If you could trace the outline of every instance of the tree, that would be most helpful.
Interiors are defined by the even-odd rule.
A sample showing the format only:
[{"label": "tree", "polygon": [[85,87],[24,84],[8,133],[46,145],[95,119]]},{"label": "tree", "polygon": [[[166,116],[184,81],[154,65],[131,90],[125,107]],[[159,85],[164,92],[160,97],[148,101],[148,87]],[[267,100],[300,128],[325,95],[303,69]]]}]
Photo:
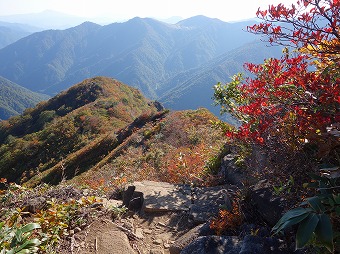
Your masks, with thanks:
[{"label": "tree", "polygon": [[269,6],[268,10],[263,11],[259,9],[256,16],[264,22],[248,27],[248,31],[258,34],[263,34],[267,36],[269,42],[284,45],[294,46],[300,49],[307,48],[314,53],[318,53],[318,57],[328,57],[335,59],[339,59],[340,46],[339,41],[340,37],[340,33],[339,29],[340,25],[340,1],[336,0],[298,0],[295,6],[293,3],[291,7],[287,7],[282,4]]},{"label": "tree", "polygon": [[[270,153],[283,152],[290,155],[305,148],[307,143],[311,143],[319,147],[331,140],[335,140],[335,147],[328,147],[328,154],[340,146],[339,133],[340,123],[340,0],[299,0],[288,8],[282,4],[269,6],[268,10],[258,10],[257,15],[263,21],[247,28],[249,32],[265,35],[270,44],[277,44],[296,48],[291,54],[286,46],[283,51],[283,56],[279,59],[272,58],[267,60],[262,64],[245,63],[245,68],[251,75],[245,79],[242,74],[235,75],[230,83],[224,84],[219,83],[214,87],[215,91],[214,96],[217,103],[222,106],[221,111],[230,113],[240,121],[240,127],[236,129],[229,128],[226,132],[227,136],[233,139],[242,140],[252,145],[259,144],[266,148],[279,147],[277,150],[269,149]],[[299,224],[296,240],[298,249],[304,246],[315,236],[318,242],[327,248],[330,252],[334,252],[332,221],[337,231],[340,211],[339,177],[322,177],[315,175],[316,179],[309,185],[323,193],[306,199],[299,208],[287,212],[273,229],[277,233],[294,224]],[[338,167],[340,163],[338,152],[334,152],[334,161]],[[337,131],[335,136],[330,132],[332,128]],[[307,172],[312,173],[312,168],[305,168]],[[299,167],[294,167],[293,171],[297,171]],[[296,174],[301,179],[302,175]]]},{"label": "tree", "polygon": [[230,137],[242,138],[252,142],[263,143],[273,142],[274,138],[277,142],[287,144],[295,149],[299,145],[303,144],[310,139],[317,139],[320,134],[326,132],[326,128],[340,121],[339,107],[340,109],[340,77],[338,56],[340,56],[339,38],[340,24],[340,1],[330,0],[310,0],[308,1],[297,1],[297,5],[293,5],[288,8],[281,4],[277,6],[271,6],[265,11],[258,10],[257,15],[263,22],[247,28],[252,32],[267,35],[271,43],[294,46],[298,49],[291,55],[285,47],[282,59],[268,59],[262,64],[245,63],[245,68],[253,77],[244,79],[240,74],[235,76],[230,83],[224,85],[220,84],[216,85],[214,95],[216,102],[222,106],[222,111],[228,111],[242,122],[239,129],[235,131],[229,130],[226,134]]}]

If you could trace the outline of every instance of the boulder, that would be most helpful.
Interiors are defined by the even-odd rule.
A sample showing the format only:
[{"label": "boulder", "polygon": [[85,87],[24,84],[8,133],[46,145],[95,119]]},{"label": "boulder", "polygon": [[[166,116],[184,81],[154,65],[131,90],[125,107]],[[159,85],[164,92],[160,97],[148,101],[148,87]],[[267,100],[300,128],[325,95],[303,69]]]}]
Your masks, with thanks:
[{"label": "boulder", "polygon": [[241,247],[241,243],[237,237],[233,236],[201,236],[192,242],[181,251],[181,254],[239,254]]},{"label": "boulder", "polygon": [[189,186],[183,185],[176,185],[164,182],[144,181],[140,182],[135,182],[127,188],[123,195],[123,204],[129,208],[133,210],[138,210],[138,206],[142,206],[143,212],[156,212],[179,211],[187,211],[191,204],[191,191]]},{"label": "boulder", "polygon": [[261,237],[252,235],[248,235],[246,236],[245,236],[242,242],[242,246],[240,251],[239,254],[287,254],[292,252],[285,250],[281,250],[280,245],[281,245],[278,239],[269,237]]},{"label": "boulder", "polygon": [[187,232],[181,236],[172,244],[170,246],[169,250],[171,254],[178,254],[189,244],[200,236],[204,236],[211,235],[215,232],[209,227],[209,223],[205,223],[197,226]]},{"label": "boulder", "polygon": [[39,210],[43,209],[46,205],[46,199],[43,197],[36,197],[26,201],[26,203],[24,205],[23,211],[26,211],[31,213],[35,213]]},{"label": "boulder", "polygon": [[237,184],[241,183],[240,178],[241,180],[242,176],[241,172],[235,164],[235,158],[236,156],[232,154],[228,154],[222,158],[221,167],[218,173],[219,176],[226,182],[232,184]]},{"label": "boulder", "polygon": [[198,223],[203,223],[210,220],[212,217],[217,215],[220,207],[228,205],[229,201],[230,195],[227,194],[231,192],[230,190],[231,186],[229,185],[222,185],[220,186],[195,188],[193,191],[193,203],[190,209],[190,217],[194,222]]},{"label": "boulder", "polygon": [[267,224],[272,227],[276,224],[281,217],[284,210],[283,201],[281,198],[273,196],[273,187],[268,184],[266,180],[263,180],[251,188],[251,202],[254,206],[258,213]]}]

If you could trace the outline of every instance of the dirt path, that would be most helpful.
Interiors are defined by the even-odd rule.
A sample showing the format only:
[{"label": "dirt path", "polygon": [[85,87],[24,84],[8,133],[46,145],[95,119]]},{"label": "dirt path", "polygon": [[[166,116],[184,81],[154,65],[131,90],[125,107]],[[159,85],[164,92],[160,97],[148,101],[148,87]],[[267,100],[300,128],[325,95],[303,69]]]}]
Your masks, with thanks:
[{"label": "dirt path", "polygon": [[58,252],[62,254],[70,253],[79,254],[132,254],[136,253],[141,254],[169,254],[170,245],[180,236],[189,230],[193,226],[190,222],[186,213],[182,212],[178,213],[170,212],[164,213],[150,213],[142,215],[133,214],[127,215],[122,218],[113,220],[108,216],[104,216],[93,221],[89,226],[69,237],[67,241],[65,240]]}]

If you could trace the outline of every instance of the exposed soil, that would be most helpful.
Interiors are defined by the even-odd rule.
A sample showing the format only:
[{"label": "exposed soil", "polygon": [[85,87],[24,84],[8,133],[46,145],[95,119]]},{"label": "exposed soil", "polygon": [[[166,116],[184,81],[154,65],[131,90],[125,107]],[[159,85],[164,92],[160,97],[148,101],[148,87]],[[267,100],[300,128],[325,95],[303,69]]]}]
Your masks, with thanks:
[{"label": "exposed soil", "polygon": [[150,213],[141,215],[129,213],[121,218],[113,219],[107,214],[97,218],[81,231],[63,240],[57,252],[63,254],[69,253],[90,254],[90,253],[107,254],[127,254],[131,253],[148,254],[166,254],[170,253],[169,248],[171,244],[180,236],[186,232],[194,226],[192,222],[188,219],[188,215],[184,212],[175,213],[173,212],[168,212],[164,213]]}]

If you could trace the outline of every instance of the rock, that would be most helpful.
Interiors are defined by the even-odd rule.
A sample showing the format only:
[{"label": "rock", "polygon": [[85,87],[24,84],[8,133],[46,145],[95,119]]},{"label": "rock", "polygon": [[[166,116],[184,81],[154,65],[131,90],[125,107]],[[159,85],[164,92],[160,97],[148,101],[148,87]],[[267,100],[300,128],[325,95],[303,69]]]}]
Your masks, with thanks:
[{"label": "rock", "polygon": [[242,184],[242,183],[245,177],[242,170],[238,167],[235,165],[236,155],[232,154],[227,154],[222,160],[221,167],[218,173],[218,175],[224,179],[224,181],[230,184],[236,185],[241,188]]},{"label": "rock", "polygon": [[87,196],[89,193],[89,189],[84,189],[82,194],[85,196]]},{"label": "rock", "polygon": [[123,227],[124,227],[132,231],[134,230],[134,227],[133,222],[125,219],[122,219],[121,222],[123,223]]},{"label": "rock", "polygon": [[180,253],[183,254],[235,254],[239,254],[241,247],[241,243],[237,237],[233,236],[200,236],[183,249]]},{"label": "rock", "polygon": [[240,254],[250,254],[248,253],[257,254],[287,254],[292,252],[288,252],[290,251],[280,249],[280,243],[278,239],[274,238],[266,237],[262,237],[250,235],[247,235],[243,240],[242,247],[240,251]]},{"label": "rock", "polygon": [[146,234],[151,234],[152,232],[152,230],[150,229],[143,229],[143,232]]},{"label": "rock", "polygon": [[123,206],[123,202],[120,200],[116,200],[112,199],[100,198],[102,199],[103,207],[107,209],[112,209],[114,207],[121,207]]},{"label": "rock", "polygon": [[215,233],[210,229],[209,224],[210,223],[206,223],[197,226],[178,238],[178,239],[171,244],[169,250],[171,254],[178,254],[189,244],[200,236],[204,236],[209,235]]},{"label": "rock", "polygon": [[164,244],[163,243],[163,240],[159,238],[157,240],[156,238],[153,242],[153,244],[160,245]]},{"label": "rock", "polygon": [[139,239],[143,239],[144,237],[143,233],[143,229],[141,228],[136,228],[135,234]]},{"label": "rock", "polygon": [[164,254],[164,251],[161,249],[151,249],[149,253],[152,254]]},{"label": "rock", "polygon": [[271,227],[275,225],[281,217],[283,213],[284,209],[282,200],[278,197],[273,197],[273,188],[268,184],[266,180],[264,180],[259,182],[259,183],[252,187],[251,194],[251,202],[257,210],[259,214],[266,223]]},{"label": "rock", "polygon": [[272,234],[270,232],[271,228],[261,226],[253,224],[248,224],[246,223],[240,226],[240,228],[241,234],[240,232],[239,237],[244,237],[247,235],[254,235],[262,237],[268,237]]},{"label": "rock", "polygon": [[164,110],[164,106],[158,101],[154,101],[152,102],[154,106],[155,106],[158,111],[160,111]]},{"label": "rock", "polygon": [[199,223],[203,223],[208,221],[212,217],[217,215],[219,210],[220,206],[226,205],[225,200],[225,194],[230,187],[230,185],[221,185],[223,186],[208,187],[194,188],[194,195],[197,197],[193,200],[193,204],[190,209],[190,217],[194,222]]},{"label": "rock", "polygon": [[23,210],[31,213],[35,213],[39,210],[43,209],[46,205],[46,199],[43,197],[38,197],[28,200],[25,204]]},{"label": "rock", "polygon": [[[178,211],[184,211],[188,210],[191,203],[191,196],[190,187],[171,184],[165,182],[143,181],[141,182],[134,182],[126,191],[127,193],[124,192],[123,197],[123,204],[127,203],[128,197],[130,197],[129,206],[131,200],[133,200],[133,195],[141,197],[143,205],[143,210],[146,212],[155,212]],[[133,191],[139,195],[133,194],[131,195],[132,189]],[[141,200],[136,199],[136,201],[138,204]],[[143,195],[140,195],[137,193],[141,193]]]}]

